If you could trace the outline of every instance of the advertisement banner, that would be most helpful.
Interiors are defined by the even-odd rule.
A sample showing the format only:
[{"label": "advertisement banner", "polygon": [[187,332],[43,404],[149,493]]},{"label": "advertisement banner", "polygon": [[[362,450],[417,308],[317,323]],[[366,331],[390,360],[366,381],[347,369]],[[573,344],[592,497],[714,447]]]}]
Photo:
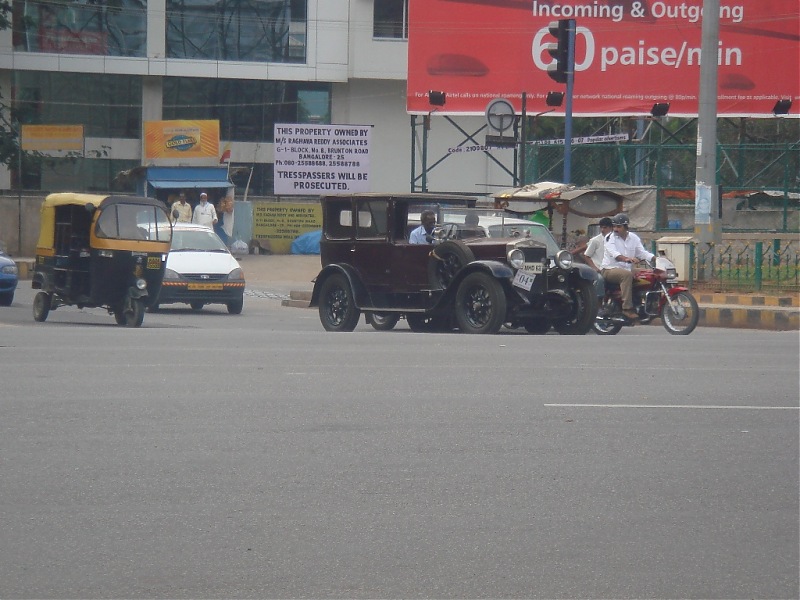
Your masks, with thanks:
[{"label": "advertisement banner", "polygon": [[[698,103],[703,0],[410,0],[407,111],[416,114],[438,113],[482,115],[491,99],[507,98],[520,113],[522,91],[527,94],[527,111],[534,114],[547,109],[544,99],[548,91],[565,91],[565,86],[552,80],[545,71],[552,60],[544,45],[556,41],[547,28],[552,21],[569,18],[577,20],[573,112],[574,116],[647,115],[655,102],[670,102],[669,116],[698,116]],[[800,15],[797,0],[720,0],[718,63],[718,115],[723,116],[770,116],[777,99],[791,99],[794,104],[790,116],[796,116],[800,110]],[[429,90],[446,92],[446,105],[433,108],[427,99]],[[563,106],[550,114],[563,116]]]},{"label": "advertisement banner", "polygon": [[219,149],[220,137],[218,120],[169,120],[165,121],[145,121],[144,126],[144,137],[143,150],[145,163],[151,161],[162,166],[185,164],[186,159],[203,159],[202,163],[218,164],[220,154]]},{"label": "advertisement banner", "polygon": [[83,156],[84,152],[84,127],[80,125],[21,125],[21,146],[24,151],[37,152],[48,156],[59,157],[77,154]]},{"label": "advertisement banner", "polygon": [[270,243],[270,249],[277,254],[289,253],[293,241],[300,235],[307,232],[317,230],[322,227],[322,209],[320,204],[302,204],[255,202],[253,206],[253,237],[257,239],[268,239]]},{"label": "advertisement banner", "polygon": [[370,162],[371,126],[348,125],[292,124],[274,124],[274,194],[279,195],[315,195],[324,193],[370,192]]}]

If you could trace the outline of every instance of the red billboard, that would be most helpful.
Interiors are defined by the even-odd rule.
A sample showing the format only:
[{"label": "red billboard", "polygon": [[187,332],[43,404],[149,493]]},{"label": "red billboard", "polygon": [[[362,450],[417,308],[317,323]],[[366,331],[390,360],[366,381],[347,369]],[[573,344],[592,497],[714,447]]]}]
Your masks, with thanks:
[{"label": "red billboard", "polygon": [[[576,37],[573,115],[584,116],[648,114],[655,102],[670,102],[670,116],[697,116],[698,106],[703,0],[410,0],[409,25],[407,109],[409,113],[426,114],[432,111],[427,95],[430,90],[446,92],[446,106],[434,107],[441,114],[484,114],[490,99],[507,98],[520,112],[522,92],[527,93],[529,114],[546,110],[544,99],[548,91],[564,91],[566,86],[554,82],[545,72],[552,59],[543,46],[554,40],[547,27],[553,20],[575,18],[577,27]],[[717,113],[722,116],[768,116],[779,99],[793,100],[792,117],[800,113],[800,3],[796,0],[720,0]],[[563,108],[557,108],[552,114],[563,114]]]}]

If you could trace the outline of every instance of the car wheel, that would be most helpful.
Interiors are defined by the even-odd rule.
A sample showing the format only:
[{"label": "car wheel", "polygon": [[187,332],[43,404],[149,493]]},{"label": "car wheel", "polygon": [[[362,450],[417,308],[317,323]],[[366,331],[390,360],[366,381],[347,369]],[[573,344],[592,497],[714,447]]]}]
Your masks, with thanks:
[{"label": "car wheel", "polygon": [[527,332],[533,334],[541,335],[545,334],[549,331],[551,327],[551,323],[549,319],[543,318],[535,318],[524,323],[524,327]]},{"label": "car wheel", "polygon": [[190,301],[190,306],[193,311],[200,311],[204,307],[204,303],[202,302],[196,301],[192,301],[191,303]]},{"label": "car wheel", "polygon": [[346,277],[335,273],[323,282],[320,291],[319,314],[322,325],[328,331],[353,331],[357,325],[360,317],[360,310],[356,307],[353,293]]},{"label": "car wheel", "polygon": [[9,306],[13,303],[14,295],[14,291],[0,294],[0,306]]},{"label": "car wheel", "polygon": [[427,266],[429,284],[434,289],[445,289],[460,270],[469,263],[475,260],[472,250],[462,242],[457,240],[448,240],[434,247]]},{"label": "car wheel", "polygon": [[33,317],[36,322],[44,322],[47,318],[50,312],[52,299],[51,300],[51,295],[45,292],[38,292],[34,298],[33,305]]},{"label": "car wheel", "polygon": [[384,331],[392,330],[398,322],[400,317],[400,313],[376,312],[366,314],[366,320],[375,330]]},{"label": "car wheel", "polygon": [[243,308],[243,295],[234,300],[228,301],[226,304],[229,314],[237,315],[241,313]]},{"label": "car wheel", "polygon": [[596,320],[598,308],[598,300],[593,282],[581,279],[568,291],[573,301],[573,307],[569,317],[554,321],[554,329],[563,335],[584,335],[591,329]]},{"label": "car wheel", "polygon": [[459,327],[464,333],[485,334],[493,334],[499,331],[506,319],[507,300],[502,285],[491,275],[481,272],[477,272],[469,275],[461,282],[456,293],[455,314]]},{"label": "car wheel", "polygon": [[449,319],[444,315],[434,315],[422,313],[410,313],[405,316],[410,329],[414,332],[444,332],[450,330],[449,323]]}]

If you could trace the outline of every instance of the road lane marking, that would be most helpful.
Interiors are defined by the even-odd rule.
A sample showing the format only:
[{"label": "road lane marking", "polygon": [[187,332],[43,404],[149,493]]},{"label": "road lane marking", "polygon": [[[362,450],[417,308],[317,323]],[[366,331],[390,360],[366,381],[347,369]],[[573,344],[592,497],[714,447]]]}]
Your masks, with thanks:
[{"label": "road lane marking", "polygon": [[645,405],[623,404],[592,404],[570,403],[554,404],[544,404],[545,407],[597,408],[613,408],[668,409],[672,408],[677,409],[721,410],[733,409],[746,410],[800,410],[800,406],[763,406],[741,405]]}]

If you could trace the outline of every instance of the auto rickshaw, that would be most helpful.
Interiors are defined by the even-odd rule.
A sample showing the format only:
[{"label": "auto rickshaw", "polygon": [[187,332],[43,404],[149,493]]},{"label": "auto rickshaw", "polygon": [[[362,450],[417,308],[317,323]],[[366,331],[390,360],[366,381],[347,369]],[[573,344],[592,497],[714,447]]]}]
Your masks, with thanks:
[{"label": "auto rickshaw", "polygon": [[163,279],[172,232],[165,205],[158,200],[144,197],[74,193],[55,193],[47,196],[41,207],[41,228],[36,250],[36,260],[31,286],[39,291],[34,298],[33,315],[35,321],[44,322],[50,311],[64,305],[75,305],[79,308],[90,307],[104,307],[115,317],[117,324],[129,327],[139,327],[143,321],[145,310],[151,298],[156,298]]}]

